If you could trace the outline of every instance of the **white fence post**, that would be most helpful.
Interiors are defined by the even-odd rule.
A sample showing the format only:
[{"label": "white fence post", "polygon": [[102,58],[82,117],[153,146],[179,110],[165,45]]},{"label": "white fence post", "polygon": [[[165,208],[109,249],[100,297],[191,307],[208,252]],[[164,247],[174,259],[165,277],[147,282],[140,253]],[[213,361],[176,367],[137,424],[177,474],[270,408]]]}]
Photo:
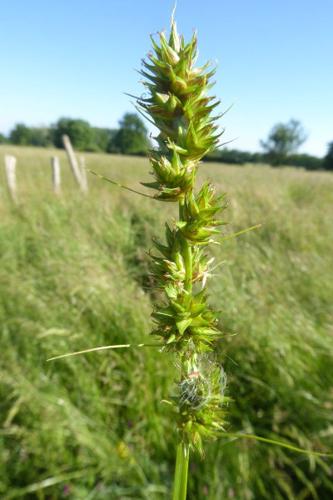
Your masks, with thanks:
[{"label": "white fence post", "polygon": [[16,158],[13,156],[9,155],[5,155],[5,168],[7,184],[10,196],[14,203],[17,203],[17,196],[16,175]]},{"label": "white fence post", "polygon": [[76,180],[80,188],[83,192],[87,192],[87,183],[84,182],[83,176],[72,146],[70,139],[67,135],[63,135],[62,139],[68,158],[74,177]]},{"label": "white fence post", "polygon": [[54,193],[58,195],[61,193],[61,175],[59,158],[57,156],[53,156],[51,159],[52,177],[52,184]]}]

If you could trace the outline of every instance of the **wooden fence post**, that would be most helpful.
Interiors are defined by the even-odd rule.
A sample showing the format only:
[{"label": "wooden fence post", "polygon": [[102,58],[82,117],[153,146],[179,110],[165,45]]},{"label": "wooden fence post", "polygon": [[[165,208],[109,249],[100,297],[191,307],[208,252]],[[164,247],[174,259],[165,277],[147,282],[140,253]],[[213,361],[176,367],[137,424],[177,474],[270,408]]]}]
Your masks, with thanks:
[{"label": "wooden fence post", "polygon": [[87,185],[83,179],[83,176],[79,165],[72,146],[70,139],[67,135],[63,135],[62,139],[68,158],[74,177],[76,180],[80,188],[83,192],[87,192]]},{"label": "wooden fence post", "polygon": [[88,185],[87,174],[86,170],[85,157],[81,156],[80,156],[79,160],[80,162],[80,168],[82,181],[83,187],[83,189],[86,193],[88,190]]},{"label": "wooden fence post", "polygon": [[5,155],[5,168],[7,184],[10,196],[14,203],[17,203],[17,197],[16,174],[16,159],[14,156],[10,155]]},{"label": "wooden fence post", "polygon": [[61,193],[61,175],[59,158],[57,156],[53,156],[51,159],[52,177],[52,184],[54,193],[58,195]]}]

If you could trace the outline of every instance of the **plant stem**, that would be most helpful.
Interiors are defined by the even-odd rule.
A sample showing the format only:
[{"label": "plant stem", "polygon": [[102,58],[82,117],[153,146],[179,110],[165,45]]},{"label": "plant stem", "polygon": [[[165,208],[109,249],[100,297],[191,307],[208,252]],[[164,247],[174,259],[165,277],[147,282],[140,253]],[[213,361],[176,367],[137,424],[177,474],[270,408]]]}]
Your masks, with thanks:
[{"label": "plant stem", "polygon": [[[183,246],[184,244],[183,256],[185,264],[185,280],[184,284],[185,290],[191,294],[192,292],[192,281],[193,277],[192,260],[192,249],[188,241],[184,238]],[[184,215],[184,199],[179,201],[179,220],[182,221],[186,219]]]},{"label": "plant stem", "polygon": [[187,292],[192,293],[192,277],[193,279],[192,273],[193,275],[192,268],[192,250],[190,244],[185,239],[184,257],[186,274],[185,275],[185,281],[184,286],[187,291]]},{"label": "plant stem", "polygon": [[[189,456],[189,446],[184,441],[180,441],[177,448],[174,483],[173,500],[186,500],[187,491]],[[192,264],[192,250],[188,241],[184,237],[183,244],[183,255],[185,266],[185,273],[184,288],[190,295],[192,292],[193,267]],[[179,201],[179,220],[181,221],[185,219],[184,210],[184,205],[185,201],[184,198]]]},{"label": "plant stem", "polygon": [[186,500],[187,492],[188,465],[189,463],[189,446],[182,441],[178,444],[177,449],[177,453],[175,470],[175,474],[173,496],[173,500]]}]

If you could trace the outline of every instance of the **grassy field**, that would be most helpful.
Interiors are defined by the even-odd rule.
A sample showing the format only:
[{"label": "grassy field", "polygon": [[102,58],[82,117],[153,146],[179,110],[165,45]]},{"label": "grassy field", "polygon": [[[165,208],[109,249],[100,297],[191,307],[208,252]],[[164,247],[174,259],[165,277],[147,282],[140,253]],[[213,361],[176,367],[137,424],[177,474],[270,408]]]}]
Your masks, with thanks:
[{"label": "grassy field", "polygon": [[[168,355],[152,349],[97,353],[49,363],[45,360],[53,355],[106,344],[145,342],[150,338],[152,298],[147,290],[149,262],[148,252],[154,234],[162,237],[165,218],[172,218],[174,207],[129,193],[91,176],[88,196],[78,193],[62,151],[63,195],[57,198],[51,191],[50,150],[0,146],[0,157],[9,152],[18,157],[17,174],[19,206],[11,205],[5,187],[3,166],[0,170],[0,322],[1,334],[0,385],[0,497],[36,499],[169,499],[173,471],[175,431],[166,406],[161,402],[171,391],[175,370]],[[333,449],[333,216],[333,174],[305,172],[299,169],[273,169],[266,166],[230,166],[210,163],[201,165],[201,178],[211,177],[229,199],[227,234],[261,222],[262,228],[226,242],[213,250],[218,263],[222,262],[213,279],[211,301],[221,312],[221,325],[226,335],[215,353],[228,374],[229,415],[228,431],[241,431],[284,440],[307,449],[326,450]],[[189,500],[329,499],[333,497],[333,460],[306,456],[253,441],[224,439],[206,445],[206,458],[192,457]],[[150,177],[147,159],[86,154],[86,166],[136,188]]]}]

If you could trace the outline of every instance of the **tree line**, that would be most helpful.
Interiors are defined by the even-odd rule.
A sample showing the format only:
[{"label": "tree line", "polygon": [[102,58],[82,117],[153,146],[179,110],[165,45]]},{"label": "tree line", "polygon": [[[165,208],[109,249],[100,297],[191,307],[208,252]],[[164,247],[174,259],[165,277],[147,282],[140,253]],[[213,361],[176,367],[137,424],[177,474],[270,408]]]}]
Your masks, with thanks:
[{"label": "tree line", "polygon": [[[81,119],[61,118],[54,124],[48,127],[30,127],[22,123],[16,124],[7,137],[0,133],[0,143],[8,143],[18,145],[27,145],[43,147],[55,146],[62,149],[62,136],[65,134],[69,136],[75,149],[80,151],[101,152],[134,155],[146,155],[152,146],[147,129],[142,119],[136,113],[126,113],[119,122],[119,127],[112,129],[91,126],[89,122]],[[260,141],[263,152],[247,152],[223,147],[206,156],[205,160],[240,165],[247,163],[267,163],[274,166],[289,165],[314,170],[324,169],[333,170],[333,141],[328,144],[327,154],[322,158],[307,154],[297,152],[299,147],[306,141],[307,135],[299,121],[293,119],[286,123],[279,123],[274,126],[269,133],[267,139]]]},{"label": "tree line", "polygon": [[269,164],[273,166],[277,166],[288,165],[298,167],[302,167],[311,170],[317,170],[322,169],[333,170],[333,141],[328,144],[326,155],[322,158],[304,153],[298,153],[298,148],[307,140],[307,134],[299,121],[292,119],[287,123],[279,123],[274,126],[269,133],[267,139],[260,141],[263,152],[254,152],[254,153],[225,148],[216,151],[209,155],[205,160],[212,161],[219,161],[232,164],[261,163]]},{"label": "tree line", "polygon": [[126,113],[119,122],[119,128],[115,129],[98,127],[91,126],[89,122],[81,119],[61,118],[54,124],[48,127],[30,127],[22,123],[16,124],[7,137],[0,133],[0,143],[8,143],[16,145],[27,146],[52,147],[62,148],[63,144],[62,139],[63,135],[68,135],[74,148],[79,151],[98,152],[140,155],[146,155],[151,145],[148,136],[148,132],[143,122],[137,114],[133,113]]}]

